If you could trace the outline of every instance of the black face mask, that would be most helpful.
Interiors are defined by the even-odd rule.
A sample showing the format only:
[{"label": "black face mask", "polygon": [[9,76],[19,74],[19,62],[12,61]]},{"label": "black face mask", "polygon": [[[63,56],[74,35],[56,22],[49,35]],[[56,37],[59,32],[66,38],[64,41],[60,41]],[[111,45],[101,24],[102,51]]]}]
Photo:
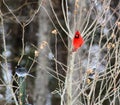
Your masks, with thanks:
[{"label": "black face mask", "polygon": [[79,34],[78,36],[76,33],[75,38],[79,38]]}]

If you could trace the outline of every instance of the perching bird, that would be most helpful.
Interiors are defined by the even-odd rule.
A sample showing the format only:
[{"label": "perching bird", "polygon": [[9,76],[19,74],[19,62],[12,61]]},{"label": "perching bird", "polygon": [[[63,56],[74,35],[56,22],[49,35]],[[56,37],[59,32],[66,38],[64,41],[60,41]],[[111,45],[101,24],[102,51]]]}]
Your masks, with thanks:
[{"label": "perching bird", "polygon": [[72,41],[73,47],[72,53],[73,52],[74,52],[83,45],[84,41],[84,40],[81,35],[79,31],[77,31],[76,30],[75,35]]},{"label": "perching bird", "polygon": [[22,67],[21,65],[17,65],[16,69],[16,73],[18,77],[24,77],[28,75],[28,76],[35,77],[33,76],[30,74],[29,75],[26,69],[27,68]]}]

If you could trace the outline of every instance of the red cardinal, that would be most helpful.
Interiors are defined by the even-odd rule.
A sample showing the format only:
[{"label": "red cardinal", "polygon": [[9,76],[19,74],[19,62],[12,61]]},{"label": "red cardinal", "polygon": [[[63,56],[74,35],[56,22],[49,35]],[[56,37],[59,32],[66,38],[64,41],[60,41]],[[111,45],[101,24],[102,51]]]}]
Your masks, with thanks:
[{"label": "red cardinal", "polygon": [[80,34],[79,30],[78,32],[77,30],[76,32],[72,42],[73,46],[73,51],[72,49],[73,53],[75,51],[80,47],[81,47],[84,42],[84,40]]}]

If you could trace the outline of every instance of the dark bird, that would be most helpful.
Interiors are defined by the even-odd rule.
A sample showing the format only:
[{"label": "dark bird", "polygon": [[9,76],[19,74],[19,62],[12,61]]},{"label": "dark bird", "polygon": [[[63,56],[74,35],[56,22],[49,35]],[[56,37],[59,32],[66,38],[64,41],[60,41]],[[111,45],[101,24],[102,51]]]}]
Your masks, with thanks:
[{"label": "dark bird", "polygon": [[26,69],[27,68],[22,67],[21,65],[17,65],[16,70],[15,68],[17,76],[20,77],[24,77],[28,75],[28,76],[35,77],[33,76],[30,74],[29,75]]}]

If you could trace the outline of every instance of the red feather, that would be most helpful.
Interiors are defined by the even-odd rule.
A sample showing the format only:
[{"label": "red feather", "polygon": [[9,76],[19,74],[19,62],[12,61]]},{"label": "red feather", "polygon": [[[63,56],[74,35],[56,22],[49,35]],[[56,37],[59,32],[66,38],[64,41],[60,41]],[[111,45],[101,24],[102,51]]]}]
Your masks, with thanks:
[{"label": "red feather", "polygon": [[73,46],[73,53],[75,51],[83,45],[84,41],[84,40],[81,35],[79,31],[76,31],[75,35],[72,42]]}]

